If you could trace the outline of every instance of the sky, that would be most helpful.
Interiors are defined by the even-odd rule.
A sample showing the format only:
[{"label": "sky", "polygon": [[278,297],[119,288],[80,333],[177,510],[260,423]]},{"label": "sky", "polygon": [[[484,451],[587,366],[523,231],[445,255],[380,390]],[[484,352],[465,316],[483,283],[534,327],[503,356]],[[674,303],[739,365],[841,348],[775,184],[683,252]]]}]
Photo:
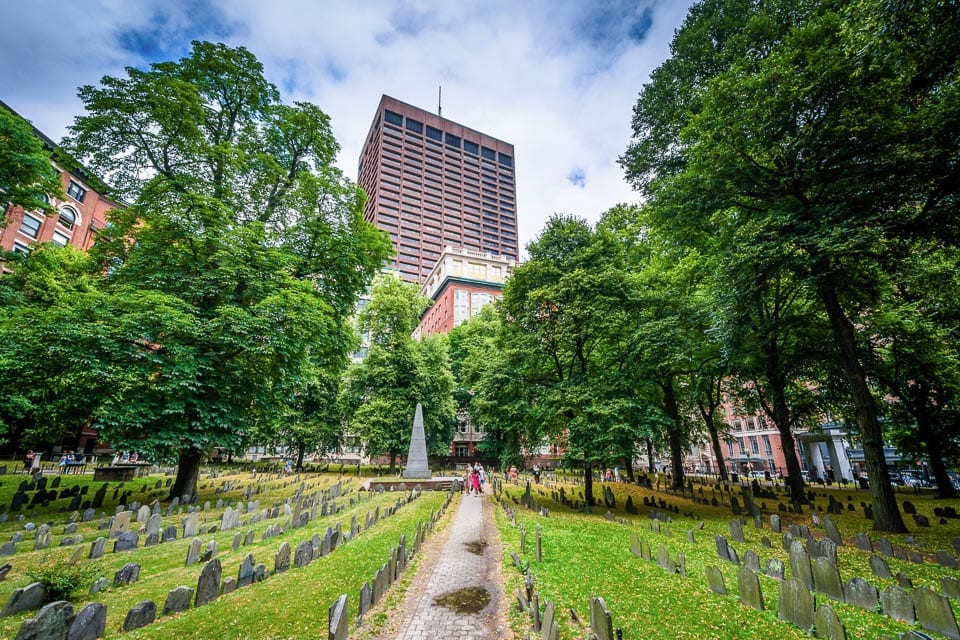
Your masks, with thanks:
[{"label": "sky", "polygon": [[688,0],[460,0],[409,2],[326,0],[53,0],[0,0],[0,22],[5,28],[0,43],[0,98],[52,139],[59,141],[83,108],[76,94],[79,86],[98,83],[104,75],[124,77],[126,67],[146,68],[152,62],[178,59],[189,53],[192,40],[209,40],[248,48],[264,65],[266,78],[279,87],[283,102],[306,100],[316,104],[329,115],[341,149],[336,164],[355,181],[359,153],[382,93],[435,112],[442,86],[442,116],[515,145],[518,221],[521,249],[537,236],[552,213],[574,214],[593,221],[615,204],[637,202],[640,198],[626,183],[617,160],[629,145],[631,110],[651,71],[668,57],[670,42],[692,3]]}]

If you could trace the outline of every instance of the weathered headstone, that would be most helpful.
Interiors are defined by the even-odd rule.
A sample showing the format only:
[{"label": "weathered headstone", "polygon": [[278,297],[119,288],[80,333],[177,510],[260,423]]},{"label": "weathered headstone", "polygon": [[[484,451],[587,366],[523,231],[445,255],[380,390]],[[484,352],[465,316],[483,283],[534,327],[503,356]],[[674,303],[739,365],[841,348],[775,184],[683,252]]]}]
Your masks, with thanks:
[{"label": "weathered headstone", "polygon": [[886,559],[874,554],[869,557],[869,563],[874,576],[883,579],[892,579],[893,577]]},{"label": "weathered headstone", "polygon": [[960,630],[950,605],[949,599],[926,587],[920,587],[914,591],[913,598],[916,611],[917,621],[924,629],[938,633],[952,640],[960,640]]},{"label": "weathered headstone", "polygon": [[718,567],[710,565],[705,568],[705,572],[709,588],[715,593],[726,596],[727,593],[724,582],[723,574]]},{"label": "weathered headstone", "polygon": [[741,521],[739,519],[729,520],[729,527],[730,531],[731,539],[736,542],[745,542]]},{"label": "weathered headstone", "polygon": [[199,607],[214,599],[219,596],[222,567],[219,557],[207,562],[204,566],[198,581],[195,598],[195,606]]},{"label": "weathered headstone", "polygon": [[936,559],[937,563],[944,567],[955,569],[958,568],[958,562],[956,556],[948,551],[944,550],[940,550],[936,552]]},{"label": "weathered headstone", "polygon": [[156,618],[156,604],[152,601],[146,600],[138,603],[129,610],[123,624],[123,631],[131,631],[148,625],[154,622]]},{"label": "weathered headstone", "polygon": [[960,578],[949,576],[944,576],[941,580],[941,589],[944,596],[953,599],[960,599]]},{"label": "weathered headstone", "polygon": [[778,617],[782,620],[786,621],[803,630],[808,630],[814,626],[814,599],[806,585],[803,581],[795,577],[791,577],[786,579],[781,583],[778,607]]},{"label": "weathered headstone", "polygon": [[827,538],[833,542],[837,546],[842,546],[843,541],[835,522],[829,516],[825,516],[823,520],[823,525]]},{"label": "weathered headstone", "polygon": [[607,606],[603,598],[599,597],[591,597],[590,606],[590,626],[593,633],[597,640],[614,640],[611,615]]},{"label": "weathered headstone", "polygon": [[151,515],[151,511],[149,506],[145,505],[140,506],[137,512],[136,522],[145,524]]},{"label": "weathered headstone", "polygon": [[826,604],[820,604],[816,609],[814,619],[815,634],[817,638],[823,638],[829,640],[846,640],[846,634],[845,627],[839,619],[833,608]]},{"label": "weathered headstone", "polygon": [[[347,604],[347,595],[343,594],[329,607],[328,640],[347,640],[349,627]],[[422,416],[420,406],[418,403],[418,414]],[[422,434],[422,421],[421,423],[421,436]]]},{"label": "weathered headstone", "polygon": [[855,543],[858,549],[869,552],[873,553],[873,545],[871,540],[868,534],[861,532],[857,532],[855,535]]},{"label": "weathered headstone", "polygon": [[761,611],[765,609],[759,579],[755,572],[749,568],[745,564],[740,567],[737,577],[740,602],[744,605]]},{"label": "weathered headstone", "polygon": [[115,572],[113,584],[116,586],[123,586],[131,584],[138,580],[141,568],[139,564],[131,562],[126,564],[119,570]]},{"label": "weathered headstone", "polygon": [[893,548],[891,543],[884,537],[882,537],[877,540],[877,550],[880,554],[884,556],[889,557],[893,556]]},{"label": "weathered headstone", "polygon": [[814,586],[812,570],[810,559],[802,540],[794,540],[791,546],[789,554],[789,559],[792,576],[802,581],[808,590],[813,590]]},{"label": "weathered headstone", "polygon": [[811,562],[811,566],[814,583],[814,587],[817,592],[822,593],[831,599],[843,602],[844,598],[842,584],[839,572],[833,561],[826,557],[815,557]]},{"label": "weathered headstone", "polygon": [[780,516],[776,514],[772,514],[770,517],[770,522],[771,530],[776,533],[781,533],[781,523]]},{"label": "weathered headstone", "polygon": [[96,640],[104,635],[106,626],[106,606],[101,603],[95,602],[88,604],[79,611],[74,619],[67,632],[66,640]]},{"label": "weathered headstone", "polygon": [[843,589],[844,599],[847,603],[869,611],[874,611],[878,608],[879,594],[878,589],[860,577],[856,577],[846,582]]},{"label": "weathered headstone", "polygon": [[779,580],[784,580],[784,565],[782,561],[776,558],[772,558],[767,561],[765,572],[767,576]]},{"label": "weathered headstone", "polygon": [[291,550],[289,542],[284,541],[280,546],[275,558],[275,573],[282,573],[289,569],[290,565],[290,560]]},{"label": "weathered headstone", "polygon": [[198,536],[200,524],[199,517],[199,512],[193,511],[187,515],[183,523],[183,537],[185,538]]},{"label": "weathered headstone", "polygon": [[725,561],[729,561],[729,548],[727,540],[723,536],[719,534],[715,536],[715,542],[716,546],[717,554],[720,559]]},{"label": "weathered headstone", "polygon": [[25,621],[18,631],[15,640],[45,640],[53,638],[65,638],[71,621],[73,617],[73,607],[68,601],[57,601],[45,605],[40,609],[35,617]]},{"label": "weathered headstone", "polygon": [[23,587],[15,589],[6,603],[0,613],[0,617],[12,615],[39,608],[47,598],[47,592],[41,582],[34,582]]},{"label": "weathered headstone", "polygon": [[189,545],[185,563],[185,567],[198,562],[200,557],[202,542],[201,538],[194,538]]},{"label": "weathered headstone", "polygon": [[744,553],[743,565],[755,573],[760,572],[760,559],[757,553],[751,549],[749,549]]},{"label": "weathered headstone", "polygon": [[253,577],[254,567],[256,563],[252,554],[248,553],[243,559],[239,569],[237,581],[239,587],[247,586],[253,582]]},{"label": "weathered headstone", "polygon": [[313,548],[311,540],[305,540],[298,545],[294,555],[294,568],[300,568],[309,565],[313,558]]},{"label": "weathered headstone", "polygon": [[139,538],[138,534],[132,531],[124,531],[116,538],[114,546],[114,553],[122,552],[132,550],[137,548],[139,542]]},{"label": "weathered headstone", "polygon": [[109,539],[117,538],[120,534],[129,530],[131,512],[127,511],[122,511],[115,515],[109,532]]},{"label": "weathered headstone", "polygon": [[193,598],[193,589],[187,586],[178,586],[177,588],[168,592],[162,611],[163,616],[184,611],[188,609]]},{"label": "weathered headstone", "polygon": [[663,569],[671,573],[676,573],[676,566],[670,555],[668,550],[664,545],[660,544],[658,547],[656,557],[657,564]]},{"label": "weathered headstone", "polygon": [[911,593],[905,589],[899,586],[890,586],[883,590],[880,595],[881,607],[884,614],[890,617],[910,624],[914,624],[916,620],[915,609]]}]

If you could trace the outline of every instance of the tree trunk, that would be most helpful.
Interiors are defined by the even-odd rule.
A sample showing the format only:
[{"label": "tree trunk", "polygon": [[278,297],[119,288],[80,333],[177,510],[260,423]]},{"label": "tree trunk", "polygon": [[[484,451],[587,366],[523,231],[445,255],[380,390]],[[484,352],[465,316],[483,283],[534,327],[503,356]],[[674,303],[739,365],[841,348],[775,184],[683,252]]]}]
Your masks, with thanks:
[{"label": "tree trunk", "polygon": [[305,453],[305,445],[303,442],[299,442],[297,448],[297,459],[295,467],[298,472],[302,472],[303,468],[303,461]]},{"label": "tree trunk", "polygon": [[776,356],[767,356],[767,379],[773,402],[771,418],[778,430],[780,437],[780,444],[786,466],[788,484],[793,502],[805,502],[804,484],[792,429],[792,423],[789,406],[786,399],[786,385],[777,367]]},{"label": "tree trunk", "polygon": [[917,415],[918,437],[924,444],[929,462],[937,487],[937,497],[943,499],[955,499],[957,495],[947,471],[942,455],[943,447],[939,434],[932,428],[930,416],[923,410]]},{"label": "tree trunk", "polygon": [[390,461],[388,473],[392,475],[396,473],[396,460],[397,454],[394,452],[390,452]]},{"label": "tree trunk", "polygon": [[654,466],[653,445],[651,439],[647,438],[646,443],[648,466],[648,473],[654,473]]},{"label": "tree trunk", "polygon": [[635,480],[634,471],[632,467],[632,461],[629,456],[625,456],[622,460],[623,464],[623,469],[626,475],[628,482],[632,484]]},{"label": "tree trunk", "polygon": [[584,463],[584,491],[585,501],[588,506],[595,506],[596,503],[592,491],[593,480],[592,475],[592,467],[590,463]]},{"label": "tree trunk", "polygon": [[671,456],[672,476],[672,486],[677,489],[684,489],[684,472],[682,464],[684,449],[684,442],[682,422],[676,400],[672,379],[668,378],[661,386],[664,393],[664,409],[670,423],[668,430],[668,442]]},{"label": "tree trunk", "polygon": [[865,373],[857,352],[855,329],[840,304],[832,274],[828,273],[827,265],[821,264],[818,292],[831,324],[842,367],[849,384],[856,413],[856,419],[861,438],[873,506],[873,530],[894,533],[907,533],[891,484],[883,449],[883,436],[874,399],[868,386]]},{"label": "tree trunk", "polygon": [[196,495],[200,464],[202,457],[200,450],[192,448],[188,448],[180,451],[178,457],[178,465],[176,478],[171,488],[168,498],[172,500],[175,497],[181,498],[186,495],[192,498]]},{"label": "tree trunk", "polygon": [[720,480],[724,483],[728,483],[728,477],[724,462],[724,459],[718,432],[714,419],[715,409],[714,405],[704,406],[704,402],[698,402],[698,409],[709,433],[713,452],[718,464]]}]

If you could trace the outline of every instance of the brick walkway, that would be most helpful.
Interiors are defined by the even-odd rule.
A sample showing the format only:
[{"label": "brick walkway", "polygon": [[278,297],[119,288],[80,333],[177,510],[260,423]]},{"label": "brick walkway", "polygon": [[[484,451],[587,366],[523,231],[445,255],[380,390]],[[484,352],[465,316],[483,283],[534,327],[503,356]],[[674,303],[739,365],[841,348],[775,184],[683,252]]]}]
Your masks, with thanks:
[{"label": "brick walkway", "polygon": [[[512,633],[505,623],[505,599],[502,592],[501,567],[502,552],[498,532],[493,521],[493,505],[485,493],[482,497],[464,495],[445,534],[446,538],[439,549],[421,550],[436,555],[432,562],[424,558],[398,612],[401,618],[395,640],[494,640],[512,638]],[[491,600],[478,614],[459,614],[434,602],[435,597],[469,587],[479,587],[487,590]],[[487,544],[480,555],[471,551],[467,544],[481,540]]]}]

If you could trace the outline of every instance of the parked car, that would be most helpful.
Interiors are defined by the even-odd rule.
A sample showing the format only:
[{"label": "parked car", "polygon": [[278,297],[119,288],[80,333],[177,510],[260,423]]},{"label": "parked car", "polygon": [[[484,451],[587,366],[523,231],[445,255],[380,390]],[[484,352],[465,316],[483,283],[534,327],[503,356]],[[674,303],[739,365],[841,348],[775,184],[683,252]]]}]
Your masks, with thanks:
[{"label": "parked car", "polygon": [[751,479],[765,480],[766,476],[765,472],[760,470],[749,471],[748,476]]}]

